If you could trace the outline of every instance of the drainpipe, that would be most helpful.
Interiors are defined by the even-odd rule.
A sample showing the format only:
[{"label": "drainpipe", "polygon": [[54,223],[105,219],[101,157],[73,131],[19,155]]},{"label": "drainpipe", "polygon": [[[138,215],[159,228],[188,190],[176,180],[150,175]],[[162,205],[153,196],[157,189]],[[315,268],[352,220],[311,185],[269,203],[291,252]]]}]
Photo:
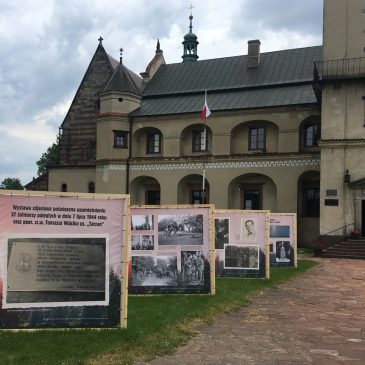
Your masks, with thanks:
[{"label": "drainpipe", "polygon": [[129,120],[129,143],[128,147],[129,151],[129,155],[126,162],[126,194],[129,194],[129,189],[130,171],[130,159],[132,155],[132,117],[130,116],[128,116]]}]

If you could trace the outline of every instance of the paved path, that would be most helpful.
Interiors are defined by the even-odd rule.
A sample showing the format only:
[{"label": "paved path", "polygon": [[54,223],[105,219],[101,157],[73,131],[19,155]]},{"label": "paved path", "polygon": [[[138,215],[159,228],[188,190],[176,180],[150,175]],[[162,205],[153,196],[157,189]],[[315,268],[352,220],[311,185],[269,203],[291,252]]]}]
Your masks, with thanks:
[{"label": "paved path", "polygon": [[237,312],[225,314],[212,325],[202,327],[198,336],[192,339],[188,345],[178,350],[175,354],[158,358],[149,363],[161,365],[172,364],[223,364],[227,365],[246,364],[270,365],[303,364],[334,365],[338,364],[365,365],[365,261],[357,260],[322,259],[320,264],[295,280],[276,288],[266,290],[261,294],[256,296],[248,307]]}]

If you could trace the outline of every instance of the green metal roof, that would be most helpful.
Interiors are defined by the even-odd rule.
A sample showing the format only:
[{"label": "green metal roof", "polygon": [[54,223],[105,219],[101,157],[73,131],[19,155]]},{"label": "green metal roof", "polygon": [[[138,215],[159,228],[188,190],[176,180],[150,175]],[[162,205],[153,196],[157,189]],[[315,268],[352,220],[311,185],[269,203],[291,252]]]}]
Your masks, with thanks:
[{"label": "green metal roof", "polygon": [[260,63],[258,67],[252,68],[247,67],[247,56],[241,56],[204,60],[192,62],[161,65],[158,71],[143,91],[141,106],[133,115],[151,115],[189,113],[200,111],[204,100],[204,90],[208,90],[208,105],[212,111],[302,104],[317,103],[312,87],[313,73],[313,62],[322,58],[322,46],[311,47],[264,53],[260,54]]}]

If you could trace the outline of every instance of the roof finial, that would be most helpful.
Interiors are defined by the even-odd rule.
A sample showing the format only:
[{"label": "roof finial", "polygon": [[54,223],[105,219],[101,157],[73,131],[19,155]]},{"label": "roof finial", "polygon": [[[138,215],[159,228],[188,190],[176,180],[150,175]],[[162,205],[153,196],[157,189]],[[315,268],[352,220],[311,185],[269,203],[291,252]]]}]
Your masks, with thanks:
[{"label": "roof finial", "polygon": [[189,30],[191,34],[192,32],[192,18],[193,20],[192,10],[194,7],[191,3],[190,6],[187,8],[190,9],[190,13],[189,20],[190,18],[190,23]]},{"label": "roof finial", "polygon": [[99,44],[100,45],[102,45],[103,38],[100,36],[99,40],[98,38]]},{"label": "roof finial", "polygon": [[160,43],[158,38],[157,41],[156,52],[159,52],[160,50]]},{"label": "roof finial", "polygon": [[122,58],[123,54],[123,48],[120,48],[120,63],[122,63],[122,60],[123,56]]}]

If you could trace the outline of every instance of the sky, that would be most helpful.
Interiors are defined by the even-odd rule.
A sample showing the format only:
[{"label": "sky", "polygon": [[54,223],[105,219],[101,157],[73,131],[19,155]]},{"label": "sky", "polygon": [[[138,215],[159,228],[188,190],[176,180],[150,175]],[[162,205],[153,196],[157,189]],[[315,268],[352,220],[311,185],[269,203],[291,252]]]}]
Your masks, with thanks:
[{"label": "sky", "polygon": [[262,52],[313,46],[322,44],[323,0],[229,0],[226,5],[223,0],[110,0],[106,2],[97,0],[0,0],[0,183],[7,177],[19,178],[24,185],[38,175],[36,162],[55,140],[68,109],[98,45],[98,37],[103,36],[103,45],[107,53],[119,61],[119,49],[123,48],[123,63],[137,74],[143,72],[155,53],[157,39],[159,39],[167,63],[181,62],[183,37],[189,30],[190,5],[193,5],[193,31],[198,37],[198,59],[205,59],[243,55],[247,54],[247,40],[260,39]]}]

